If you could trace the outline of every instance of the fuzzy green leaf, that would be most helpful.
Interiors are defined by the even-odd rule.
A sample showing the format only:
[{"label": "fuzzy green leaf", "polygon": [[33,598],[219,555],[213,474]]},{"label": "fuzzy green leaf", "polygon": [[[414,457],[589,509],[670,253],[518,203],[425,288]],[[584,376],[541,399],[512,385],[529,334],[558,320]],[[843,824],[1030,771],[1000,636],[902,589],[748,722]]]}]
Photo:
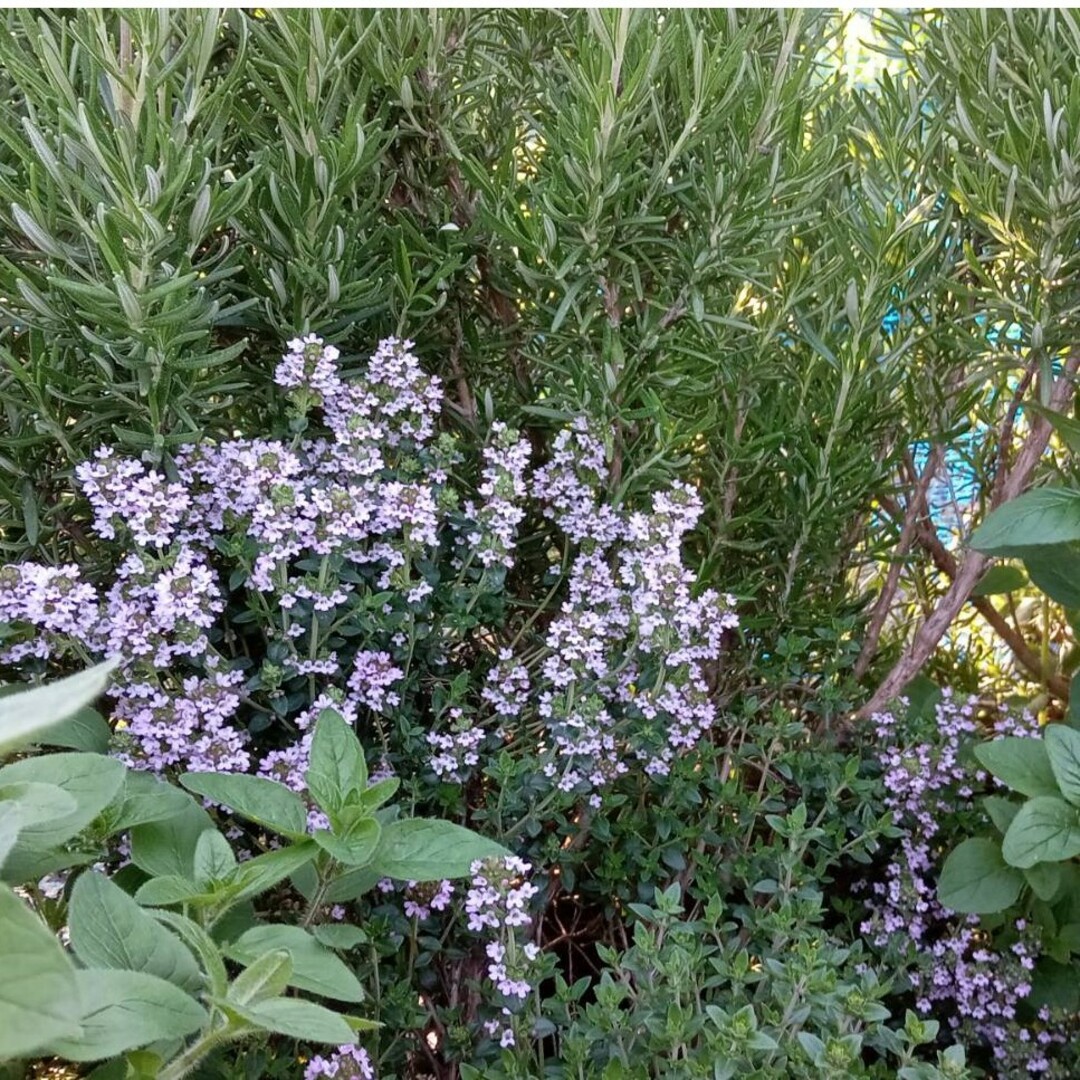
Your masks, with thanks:
[{"label": "fuzzy green leaf", "polygon": [[191,952],[132,898],[103,875],[91,872],[80,876],[72,891],[68,915],[72,947],[81,961],[88,967],[115,968],[152,974],[189,991],[197,991],[203,983]]},{"label": "fuzzy green leaf", "polygon": [[28,1057],[60,1038],[77,1038],[81,1033],[82,999],[76,980],[76,970],[50,931],[11,890],[0,884],[0,978],[0,1061]]},{"label": "fuzzy green leaf", "polygon": [[228,808],[237,814],[284,835],[301,837],[306,834],[307,814],[303,801],[293,792],[282,784],[260,777],[242,774],[184,773],[179,781],[187,790]]}]

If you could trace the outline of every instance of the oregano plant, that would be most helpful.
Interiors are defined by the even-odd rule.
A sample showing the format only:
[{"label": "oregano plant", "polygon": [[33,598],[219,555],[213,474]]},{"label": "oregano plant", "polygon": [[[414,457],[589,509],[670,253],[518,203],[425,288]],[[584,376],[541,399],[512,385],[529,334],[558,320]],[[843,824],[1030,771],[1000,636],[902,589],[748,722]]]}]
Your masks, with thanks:
[{"label": "oregano plant", "polygon": [[[266,850],[241,861],[201,804],[184,792],[92,752],[29,754],[0,767],[0,939],[6,981],[0,993],[0,1062],[49,1054],[74,1062],[124,1060],[120,1075],[179,1080],[219,1046],[274,1033],[310,1043],[351,1046],[358,1032],[374,1030],[377,1022],[351,1013],[367,1000],[358,976],[333,950],[350,939],[330,933],[322,942],[310,926],[327,891],[348,878],[348,891],[359,896],[382,878],[446,879],[468,875],[475,862],[509,855],[501,846],[450,822],[400,817],[390,800],[397,783],[369,783],[360,741],[338,714],[326,709],[316,723],[308,779],[317,812],[326,815],[327,828],[307,834],[307,809],[298,795],[277,781],[236,774],[190,773],[181,778],[184,786],[215,804],[227,801],[233,815],[262,828]],[[113,661],[66,680],[0,699],[0,737],[8,753],[65,738],[63,726],[101,694]],[[259,918],[249,904],[291,877],[309,882],[310,906],[296,924]],[[66,949],[39,912],[44,906],[36,880],[59,869],[72,872],[53,920],[67,924]],[[121,830],[130,836],[131,865],[118,876],[108,873],[109,847]],[[247,913],[222,933],[221,921],[244,904]],[[113,878],[143,882],[131,893]],[[320,998],[325,1004],[292,995],[292,990]],[[11,886],[29,889],[30,905]]]}]

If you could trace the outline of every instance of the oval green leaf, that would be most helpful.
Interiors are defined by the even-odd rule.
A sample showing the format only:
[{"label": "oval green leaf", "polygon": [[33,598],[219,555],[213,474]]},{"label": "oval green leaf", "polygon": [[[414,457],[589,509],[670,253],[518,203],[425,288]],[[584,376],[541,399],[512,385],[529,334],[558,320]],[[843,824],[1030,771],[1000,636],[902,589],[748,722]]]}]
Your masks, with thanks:
[{"label": "oval green leaf", "polygon": [[1015,902],[1024,884],[1024,874],[1005,863],[999,844],[987,838],[971,838],[958,845],[947,858],[940,875],[937,892],[939,902],[948,909],[963,914],[988,914],[1003,911]]},{"label": "oval green leaf", "polygon": [[307,812],[303,801],[293,792],[282,784],[260,777],[243,774],[199,773],[187,773],[180,777],[180,782],[187,790],[228,808],[237,814],[286,836],[302,836],[306,834]]},{"label": "oval green leaf", "polygon": [[322,996],[359,1004],[365,997],[362,986],[357,978],[341,960],[316,940],[309,932],[298,926],[269,924],[257,926],[248,930],[234,942],[226,946],[224,951],[229,958],[245,965],[253,964],[259,957],[271,951],[284,950],[292,960],[292,970],[287,984]]},{"label": "oval green leaf", "polygon": [[152,975],[128,971],[91,969],[76,971],[76,981],[86,1009],[81,1017],[82,1033],[78,1038],[50,1040],[50,1049],[56,1054],[77,1063],[107,1058],[157,1041],[179,1039],[198,1031],[207,1021],[207,1013],[196,1000],[172,984]]},{"label": "oval green leaf", "polygon": [[1075,806],[1080,806],[1080,732],[1062,724],[1051,724],[1046,727],[1043,738],[1047,751],[1050,765],[1059,788],[1064,798]]},{"label": "oval green leaf", "polygon": [[82,1005],[74,966],[53,935],[12,891],[0,884],[0,971],[4,972],[0,984],[0,1061],[27,1057],[59,1038],[77,1038],[81,1030]]},{"label": "oval green leaf", "polygon": [[1027,802],[1016,815],[1003,840],[1002,853],[1008,865],[1024,869],[1029,868],[1040,862],[1058,862],[1080,855],[1080,811],[1060,798],[1050,797],[1036,797]]},{"label": "oval green leaf", "polygon": [[1080,541],[1080,492],[1072,489],[1044,487],[1029,491],[993,510],[972,535],[970,545],[976,550],[992,556],[1024,556],[1024,549]]},{"label": "oval green leaf", "polygon": [[415,818],[389,823],[383,827],[382,840],[370,869],[380,876],[422,882],[469,876],[474,861],[509,856],[510,852],[499,844],[463,827],[442,820]]},{"label": "oval green leaf", "polygon": [[990,568],[972,590],[971,595],[977,597],[1004,594],[1021,588],[1028,582],[1024,572],[1017,567],[1005,565],[998,565]]},{"label": "oval green leaf", "polygon": [[975,757],[990,773],[1014,791],[1029,796],[1057,796],[1059,792],[1043,739],[1009,736],[979,745],[974,750]]},{"label": "oval green leaf", "polygon": [[196,991],[202,986],[202,978],[191,952],[180,940],[143,909],[135,900],[102,874],[90,872],[81,875],[72,890],[68,918],[72,947],[81,961],[88,967],[130,970],[154,975],[189,991]]}]

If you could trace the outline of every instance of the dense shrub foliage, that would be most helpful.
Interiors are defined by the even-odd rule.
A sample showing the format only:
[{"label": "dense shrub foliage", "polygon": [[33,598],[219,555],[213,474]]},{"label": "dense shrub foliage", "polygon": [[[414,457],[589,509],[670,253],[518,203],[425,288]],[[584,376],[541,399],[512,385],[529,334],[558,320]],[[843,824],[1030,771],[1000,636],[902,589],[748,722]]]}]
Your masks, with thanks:
[{"label": "dense shrub foliage", "polygon": [[1069,11],[636,11],[72,10],[3,13],[0,136],[0,668],[0,970],[0,1068],[29,1077],[56,1055],[98,1079],[314,1077],[416,1080],[898,1076],[906,1080],[1075,1075],[1080,831],[1080,512],[1076,376],[1080,24]]}]

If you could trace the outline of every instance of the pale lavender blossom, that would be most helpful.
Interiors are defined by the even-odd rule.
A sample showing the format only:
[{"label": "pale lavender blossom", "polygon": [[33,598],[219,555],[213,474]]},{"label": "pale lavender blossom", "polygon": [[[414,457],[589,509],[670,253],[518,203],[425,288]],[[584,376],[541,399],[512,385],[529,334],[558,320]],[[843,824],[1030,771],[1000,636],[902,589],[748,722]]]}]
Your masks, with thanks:
[{"label": "pale lavender blossom", "polygon": [[316,1080],[323,1077],[339,1080],[375,1080],[376,1075],[367,1051],[355,1045],[351,1044],[337,1047],[328,1057],[317,1055],[310,1060],[304,1072],[304,1080]]},{"label": "pale lavender blossom", "polygon": [[[659,780],[706,736],[716,717],[705,673],[736,621],[731,600],[702,589],[682,560],[681,545],[702,511],[694,488],[673,483],[644,506],[612,506],[604,440],[582,419],[556,434],[547,462],[530,472],[529,443],[504,424],[494,423],[471,499],[448,487],[452,467],[463,460],[450,436],[436,437],[442,391],[439,380],[424,372],[410,342],[387,338],[353,377],[342,374],[337,349],[310,333],[290,342],[274,376],[308,426],[289,441],[239,437],[179,448],[170,479],[153,467],[104,447],[77,471],[99,535],[119,542],[114,570],[99,588],[81,579],[79,568],[26,565],[0,569],[0,617],[14,628],[0,659],[50,661],[118,653],[124,663],[112,689],[119,750],[141,768],[253,770],[303,792],[312,720],[323,707],[336,707],[352,723],[396,715],[417,683],[406,679],[411,644],[406,619],[436,628],[446,665],[454,664],[455,632],[439,625],[444,566],[427,569],[445,556],[466,590],[500,590],[530,500],[565,532],[571,566],[559,606],[527,664],[495,634],[483,647],[497,650],[479,689],[438,715],[426,733],[434,776],[462,784],[484,765],[484,755],[524,731],[542,731],[535,768],[570,801],[600,805],[603,792],[633,768]],[[268,731],[264,750],[254,755],[249,730]],[[306,695],[325,692],[330,697],[305,707]]]},{"label": "pale lavender blossom", "polygon": [[477,931],[529,925],[531,917],[528,910],[529,901],[540,891],[525,878],[533,867],[516,856],[508,856],[503,859],[491,859],[474,862],[471,867],[471,880],[464,904],[470,930]]},{"label": "pale lavender blossom", "polygon": [[453,883],[449,879],[436,882],[422,882],[408,881],[405,886],[405,897],[403,903],[403,910],[406,917],[421,920],[429,919],[433,911],[442,912],[449,908],[454,891]]},{"label": "pale lavender blossom", "polygon": [[388,652],[382,651],[366,650],[357,653],[348,683],[354,701],[380,714],[400,704],[400,694],[392,689],[404,675],[403,670],[394,665]]},{"label": "pale lavender blossom", "polygon": [[[984,773],[973,771],[965,755],[968,746],[980,737],[975,717],[976,700],[957,701],[946,691],[935,707],[936,731],[932,737],[908,739],[893,713],[878,713],[872,719],[878,734],[886,805],[901,832],[898,848],[882,879],[868,882],[868,916],[859,929],[875,947],[899,952],[912,977],[916,1008],[922,1015],[945,1019],[953,1030],[986,1043],[1004,1072],[1020,1068],[1029,1073],[1042,1072],[1049,1064],[1042,1048],[1065,1037],[1047,1028],[1048,1013],[1038,1025],[1020,1020],[1021,1005],[1031,992],[1031,974],[1043,949],[1036,929],[1021,919],[1012,928],[1018,939],[1005,949],[993,947],[977,916],[954,914],[937,900],[937,883],[942,847],[941,822],[974,805],[973,783],[987,779]],[[1018,719],[1007,717],[998,723],[996,734],[1038,736],[1038,724],[1029,716]]]},{"label": "pale lavender blossom", "polygon": [[494,423],[491,429],[491,441],[483,452],[484,463],[482,481],[477,493],[481,500],[478,504],[470,499],[465,505],[465,515],[475,523],[473,529],[464,537],[470,552],[484,567],[498,564],[507,568],[512,566],[518,528],[525,516],[526,474],[531,448],[527,440],[518,437],[517,432],[501,423]]},{"label": "pale lavender blossom", "polygon": [[462,784],[472,768],[479,764],[480,756],[479,750],[486,736],[484,729],[474,724],[461,708],[453,707],[447,711],[451,721],[448,731],[444,732],[430,731],[425,738],[434,751],[430,759],[431,768],[440,779]]},{"label": "pale lavender blossom", "polygon": [[324,344],[322,339],[311,333],[304,337],[291,340],[288,344],[289,349],[276,369],[274,379],[279,386],[294,392],[304,407],[304,411],[313,405],[322,405],[336,396],[341,391],[336,364],[340,354],[336,347]]},{"label": "pale lavender blossom", "polygon": [[104,539],[115,539],[118,530],[126,530],[136,545],[159,548],[170,543],[190,504],[190,496],[183,483],[169,483],[162,474],[133,459],[117,458],[110,448],[100,448],[93,459],[76,466],[76,475],[94,510],[94,531]]}]

